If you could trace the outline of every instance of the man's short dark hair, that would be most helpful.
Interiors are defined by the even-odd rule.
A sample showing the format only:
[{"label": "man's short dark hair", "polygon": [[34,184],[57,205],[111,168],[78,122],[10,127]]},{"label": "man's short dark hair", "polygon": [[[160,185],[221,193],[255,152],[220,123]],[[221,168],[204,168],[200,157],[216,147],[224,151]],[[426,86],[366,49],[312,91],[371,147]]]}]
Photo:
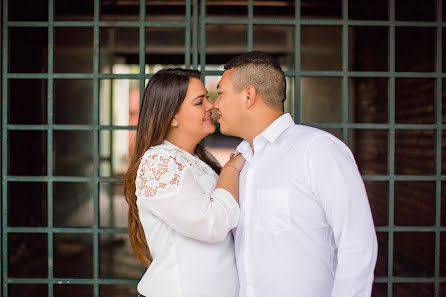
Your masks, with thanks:
[{"label": "man's short dark hair", "polygon": [[274,108],[283,110],[283,105],[286,98],[286,82],[284,74],[278,62],[271,56],[265,53],[258,51],[255,51],[240,55],[230,60],[224,67],[225,70],[235,69],[234,70],[230,77],[236,91],[238,92],[251,85],[255,87],[257,92],[264,102],[266,104]]}]

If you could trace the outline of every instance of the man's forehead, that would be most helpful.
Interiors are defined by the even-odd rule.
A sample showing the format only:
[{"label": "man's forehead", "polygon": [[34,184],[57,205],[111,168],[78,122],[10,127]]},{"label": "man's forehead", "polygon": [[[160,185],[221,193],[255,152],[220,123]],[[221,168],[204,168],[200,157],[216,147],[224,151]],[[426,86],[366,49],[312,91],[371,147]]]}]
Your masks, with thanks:
[{"label": "man's forehead", "polygon": [[232,69],[228,69],[230,70],[225,70],[221,78],[217,87],[223,87],[221,86],[226,85],[229,78],[230,73],[234,70]]},{"label": "man's forehead", "polygon": [[230,68],[232,69],[225,70],[223,74],[222,78],[225,77],[225,78],[229,76],[234,70],[234,68]]}]

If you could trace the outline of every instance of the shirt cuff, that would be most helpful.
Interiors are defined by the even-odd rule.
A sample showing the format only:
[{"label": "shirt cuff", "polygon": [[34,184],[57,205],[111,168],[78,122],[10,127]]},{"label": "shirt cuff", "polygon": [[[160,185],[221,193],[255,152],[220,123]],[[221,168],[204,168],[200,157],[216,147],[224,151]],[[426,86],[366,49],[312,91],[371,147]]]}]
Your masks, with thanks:
[{"label": "shirt cuff", "polygon": [[235,228],[238,224],[240,215],[240,209],[238,204],[232,194],[228,191],[222,188],[217,188],[212,192],[211,196],[214,200],[216,202],[220,204],[226,211],[228,215],[230,225],[230,229],[231,229]]}]

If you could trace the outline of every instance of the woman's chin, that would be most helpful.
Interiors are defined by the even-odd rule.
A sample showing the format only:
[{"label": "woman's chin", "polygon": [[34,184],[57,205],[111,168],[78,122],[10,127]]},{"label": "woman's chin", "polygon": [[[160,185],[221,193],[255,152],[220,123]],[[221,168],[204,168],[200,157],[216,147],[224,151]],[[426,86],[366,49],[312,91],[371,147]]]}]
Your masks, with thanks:
[{"label": "woman's chin", "polygon": [[214,124],[212,122],[212,127],[210,124],[207,128],[206,126],[206,136],[207,136],[214,133],[216,130],[216,128]]}]

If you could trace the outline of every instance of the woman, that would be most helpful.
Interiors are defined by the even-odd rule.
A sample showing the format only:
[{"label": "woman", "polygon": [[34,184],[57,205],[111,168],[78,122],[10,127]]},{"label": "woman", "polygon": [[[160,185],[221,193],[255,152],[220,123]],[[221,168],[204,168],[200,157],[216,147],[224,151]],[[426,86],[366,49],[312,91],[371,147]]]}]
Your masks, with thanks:
[{"label": "woman", "polygon": [[238,297],[238,281],[231,230],[237,225],[239,215],[238,196],[238,176],[245,162],[241,155],[234,157],[221,169],[205,152],[198,142],[216,130],[210,113],[213,106],[207,99],[207,92],[200,79],[200,72],[192,70],[178,69],[166,69],[158,72],[150,79],[141,105],[137,129],[135,149],[125,180],[125,194],[129,209],[128,213],[130,242],[137,258],[149,267],[138,285],[139,296],[156,297],[198,297]]}]

